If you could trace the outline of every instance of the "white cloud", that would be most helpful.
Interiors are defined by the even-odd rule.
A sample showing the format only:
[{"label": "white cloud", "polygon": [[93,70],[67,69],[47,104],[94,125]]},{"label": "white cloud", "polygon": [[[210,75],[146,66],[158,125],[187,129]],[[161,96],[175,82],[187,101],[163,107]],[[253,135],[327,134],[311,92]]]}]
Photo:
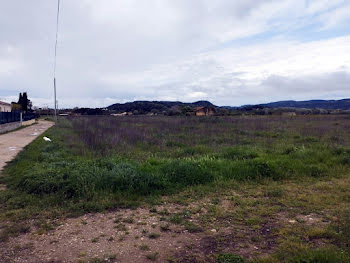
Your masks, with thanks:
[{"label": "white cloud", "polygon": [[[195,97],[199,99],[212,99],[215,103],[235,105],[242,103],[251,103],[274,99],[274,97],[281,98],[306,96],[311,99],[310,92],[314,91],[314,97],[324,97],[335,93],[350,96],[346,74],[350,72],[350,37],[341,37],[336,39],[316,41],[308,43],[292,42],[272,42],[261,45],[255,45],[247,47],[233,48],[212,52],[203,53],[179,62],[154,67],[150,70],[138,74],[122,75],[115,75],[109,84],[114,87],[127,86],[130,82],[135,90],[143,90],[150,96],[164,96],[163,92],[176,95],[177,99],[190,99]],[[318,89],[318,85],[323,87]],[[328,80],[332,80],[333,84]]]},{"label": "white cloud", "polygon": [[321,17],[321,18],[324,22],[325,20],[323,30],[333,28],[342,23],[346,21],[350,21],[350,2],[348,2],[344,5],[340,6],[337,8],[336,8],[330,12],[326,13],[324,13]]},{"label": "white cloud", "polygon": [[[17,71],[22,67],[22,64],[19,57],[18,52],[13,46],[9,45],[2,45],[2,47],[0,42],[0,77],[7,77],[13,74]],[[1,78],[0,79],[0,85],[1,83]]]},{"label": "white cloud", "polygon": [[[57,75],[58,79],[58,98],[60,106],[106,106],[114,102],[138,99],[169,99],[184,100],[207,99],[219,104],[234,105],[296,96],[295,91],[289,88],[295,79],[301,88],[297,90],[299,97],[310,97],[310,87],[317,91],[315,83],[328,77],[334,81],[346,81],[337,72],[349,72],[349,33],[343,32],[344,37],[331,38],[333,29],[346,28],[349,24],[349,2],[342,0],[327,1],[323,0],[248,0],[242,1],[220,0],[216,1],[208,0],[151,0],[147,1],[127,0],[114,1],[110,0],[62,1]],[[53,46],[54,42],[56,5],[46,0],[29,1],[14,0],[3,2],[0,11],[0,97],[11,96],[27,90],[34,103],[40,105],[52,103]],[[291,33],[295,31],[306,35],[312,33],[316,39],[322,30],[326,40],[306,42]],[[345,97],[350,95],[346,90],[329,85],[329,89],[322,89],[320,97],[337,93]],[[338,82],[337,87],[343,86]]]}]

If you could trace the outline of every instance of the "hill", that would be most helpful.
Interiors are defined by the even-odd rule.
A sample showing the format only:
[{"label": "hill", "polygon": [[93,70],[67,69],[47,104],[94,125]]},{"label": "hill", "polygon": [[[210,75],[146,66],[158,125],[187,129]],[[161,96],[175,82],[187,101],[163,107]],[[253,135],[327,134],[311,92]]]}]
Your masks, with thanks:
[{"label": "hill", "polygon": [[283,108],[281,107],[288,108],[301,108],[314,109],[318,108],[323,109],[340,109],[345,110],[350,109],[350,99],[342,99],[340,100],[317,100],[299,101],[295,101],[291,100],[287,101],[279,101],[265,104],[261,104],[259,105],[271,108]]},{"label": "hill", "polygon": [[107,109],[111,111],[120,112],[133,112],[137,111],[137,113],[142,114],[146,114],[150,112],[168,112],[183,109],[187,107],[193,108],[203,106],[208,106],[217,107],[208,101],[199,101],[191,103],[185,103],[177,101],[173,102],[174,101],[133,101],[135,102],[118,103],[108,106]]}]

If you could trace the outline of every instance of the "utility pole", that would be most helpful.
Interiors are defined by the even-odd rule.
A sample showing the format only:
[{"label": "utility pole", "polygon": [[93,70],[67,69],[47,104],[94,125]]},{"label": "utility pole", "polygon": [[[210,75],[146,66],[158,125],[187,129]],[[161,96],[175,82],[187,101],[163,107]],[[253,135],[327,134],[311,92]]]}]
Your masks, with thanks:
[{"label": "utility pole", "polygon": [[54,108],[55,122],[57,125],[57,107],[56,92],[56,78],[54,78]]},{"label": "utility pole", "polygon": [[57,106],[56,89],[56,70],[57,52],[57,46],[58,38],[59,20],[60,2],[60,0],[58,0],[57,12],[56,29],[56,33],[55,50],[54,67],[54,108],[55,120],[55,124],[57,124]]}]

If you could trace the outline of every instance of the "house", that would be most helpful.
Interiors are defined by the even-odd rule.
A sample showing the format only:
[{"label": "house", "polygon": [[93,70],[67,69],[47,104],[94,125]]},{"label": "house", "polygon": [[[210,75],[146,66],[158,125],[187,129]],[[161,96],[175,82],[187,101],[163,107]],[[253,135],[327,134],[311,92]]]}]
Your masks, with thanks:
[{"label": "house", "polygon": [[284,112],[283,111],[282,116],[295,116],[298,115],[294,112]]},{"label": "house", "polygon": [[132,112],[122,112],[124,113],[120,113],[110,114],[113,116],[127,116],[132,115]]},{"label": "house", "polygon": [[195,115],[198,116],[211,116],[215,114],[216,112],[215,108],[213,107],[208,106],[206,107],[197,107],[195,110]]},{"label": "house", "polygon": [[12,108],[11,104],[4,102],[0,101],[0,112],[11,112]]}]

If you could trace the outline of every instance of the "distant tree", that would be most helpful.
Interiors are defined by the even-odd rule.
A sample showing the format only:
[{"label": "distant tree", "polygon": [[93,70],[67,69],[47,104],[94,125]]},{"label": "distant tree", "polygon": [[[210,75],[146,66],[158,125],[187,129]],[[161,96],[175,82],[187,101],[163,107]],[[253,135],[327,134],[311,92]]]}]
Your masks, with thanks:
[{"label": "distant tree", "polygon": [[31,111],[32,105],[31,101],[28,98],[27,92],[22,93],[24,94],[20,93],[19,95],[19,99],[17,104],[19,104],[21,108],[22,111],[26,112]]},{"label": "distant tree", "polygon": [[194,111],[194,109],[192,107],[188,106],[184,106],[182,107],[181,108],[181,113],[184,115],[188,115]]},{"label": "distant tree", "polygon": [[23,93],[23,98],[21,106],[22,106],[22,110],[26,112],[28,111],[28,97],[26,92]]},{"label": "distant tree", "polygon": [[20,108],[22,111],[23,97],[21,92],[19,95],[19,98],[17,104],[20,105],[21,108]]}]

